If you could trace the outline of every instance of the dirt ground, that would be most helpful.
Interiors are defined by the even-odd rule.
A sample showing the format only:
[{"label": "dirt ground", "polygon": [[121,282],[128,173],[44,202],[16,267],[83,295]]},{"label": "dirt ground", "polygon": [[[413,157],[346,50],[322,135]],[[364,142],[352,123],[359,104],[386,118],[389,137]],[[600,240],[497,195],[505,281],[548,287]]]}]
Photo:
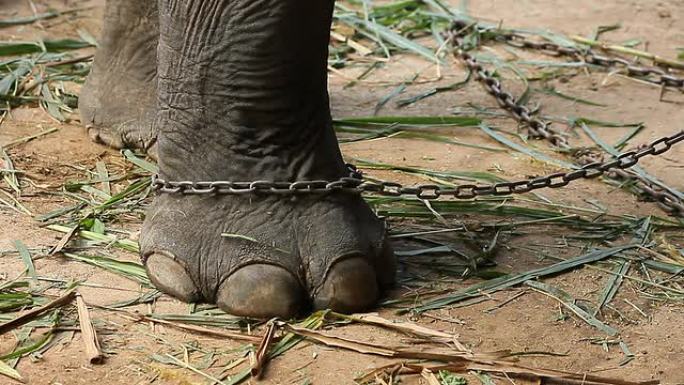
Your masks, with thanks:
[{"label": "dirt ground", "polygon": [[[635,356],[630,362],[620,365],[625,356],[618,346],[591,343],[606,337],[574,316],[560,317],[558,301],[528,289],[516,288],[496,293],[487,301],[469,306],[436,310],[411,320],[427,327],[451,333],[477,353],[506,349],[518,352],[555,352],[564,356],[529,356],[521,359],[527,365],[604,375],[632,380],[658,379],[667,384],[684,384],[681,366],[684,356],[684,307],[680,301],[653,301],[640,295],[632,282],[626,282],[611,305],[622,315],[605,315]],[[92,310],[101,331],[101,345],[109,356],[103,365],[84,365],[79,334],[64,336],[62,342],[37,359],[23,358],[17,368],[30,384],[197,384],[209,382],[196,374],[149,360],[150,356],[193,341],[204,347],[228,350],[239,344],[133,321],[116,311]],[[684,4],[681,0],[643,1],[629,0],[579,1],[542,0],[485,0],[469,2],[474,17],[520,28],[543,28],[572,35],[589,35],[597,26],[621,23],[623,27],[602,37],[619,43],[635,37],[647,42],[649,51],[671,58],[684,46]],[[609,121],[644,122],[646,127],[633,143],[643,143],[681,128],[684,121],[684,95],[673,93],[660,102],[660,88],[597,71],[574,77],[568,82],[554,82],[556,89],[583,98],[599,101],[609,107],[597,108],[550,96],[539,99],[546,114],[558,116],[586,116]],[[119,152],[91,143],[77,121],[60,125],[39,108],[18,108],[0,126],[0,145],[57,126],[60,131],[8,150],[17,168],[29,172],[38,184],[50,189],[93,168],[99,159],[113,168],[127,167]],[[345,157],[441,170],[491,171],[508,180],[551,172],[555,169],[517,153],[493,153],[465,147],[413,139],[393,138],[342,144]],[[262,384],[352,384],[356,376],[392,361],[304,343],[271,362]],[[437,76],[434,66],[412,57],[397,58],[350,87],[348,81],[358,75],[359,69],[346,69],[329,75],[334,117],[371,116],[376,103],[397,85],[422,70],[421,81]],[[141,292],[137,283],[87,265],[58,257],[46,257],[35,261],[40,276],[84,281],[92,285],[81,290],[88,304],[103,305],[136,297]],[[92,7],[73,17],[0,30],[0,40],[32,40],[43,37],[76,36],[80,28],[97,36],[104,1],[33,0],[38,10]],[[587,206],[587,201],[599,201],[611,212],[641,216],[659,212],[655,204],[638,201],[633,195],[597,181],[581,182],[559,190],[543,191],[544,195],[561,204]],[[523,271],[546,264],[543,253],[533,253],[520,246],[546,244],[550,254],[563,256],[578,255],[580,248],[561,249],[563,235],[538,227],[536,232],[512,239],[504,251],[496,255],[500,270]],[[448,115],[456,106],[475,105],[495,107],[495,102],[473,81],[466,88],[431,98],[400,110],[389,102],[380,115]],[[0,250],[12,250],[16,238],[31,248],[49,248],[57,243],[61,235],[40,227],[33,217],[0,208]],[[576,298],[595,300],[609,276],[601,271],[583,268],[548,281],[571,292]],[[645,160],[643,167],[673,187],[684,190],[684,144],[661,158]],[[397,334],[354,324],[340,329],[339,334],[374,343],[397,344]],[[65,205],[57,195],[28,194],[20,200],[35,216]],[[465,71],[459,64],[442,67],[441,80],[412,85],[405,90],[407,95],[464,78]],[[0,283],[21,274],[25,266],[16,254],[0,255]],[[460,141],[496,146],[495,142],[480,131],[472,128],[450,128],[447,132]],[[32,14],[28,1],[0,0],[0,17]],[[187,306],[163,295],[154,306],[156,312],[187,312]],[[597,133],[606,140],[617,140],[624,132],[614,128],[596,128]],[[13,349],[13,338],[0,338],[0,354]],[[120,226],[135,230],[141,220],[132,215]],[[378,309],[387,319],[407,319],[390,309]],[[373,172],[374,177],[397,178],[392,172]],[[509,120],[496,120],[501,127],[516,128]],[[151,307],[141,305],[128,310],[151,311]],[[400,177],[409,183],[422,181],[405,175]],[[446,283],[455,289],[471,282]],[[474,218],[449,218],[450,224]],[[406,377],[405,383],[418,383],[424,380]],[[133,254],[122,254],[122,258],[136,260]],[[0,384],[12,383],[0,376]],[[394,295],[404,293],[406,288],[399,288]]]}]

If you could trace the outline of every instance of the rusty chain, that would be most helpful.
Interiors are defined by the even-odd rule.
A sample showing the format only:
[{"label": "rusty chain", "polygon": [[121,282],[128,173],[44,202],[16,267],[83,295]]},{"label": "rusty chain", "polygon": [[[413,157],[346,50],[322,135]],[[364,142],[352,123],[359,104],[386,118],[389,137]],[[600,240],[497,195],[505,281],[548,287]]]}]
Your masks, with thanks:
[{"label": "rusty chain", "polygon": [[[207,194],[224,195],[263,194],[293,195],[304,194],[322,194],[336,192],[361,193],[365,192],[388,197],[413,196],[419,199],[432,200],[443,198],[468,199],[485,196],[499,196],[524,193],[543,188],[561,188],[578,179],[591,179],[607,174],[613,178],[634,182],[641,192],[649,196],[671,215],[684,217],[684,204],[679,197],[656,186],[628,169],[638,163],[641,158],[666,153],[674,144],[684,141],[684,130],[673,135],[660,138],[648,145],[621,154],[605,162],[595,157],[589,157],[590,161],[582,167],[572,171],[555,173],[540,177],[510,182],[502,182],[490,184],[464,184],[451,187],[428,184],[405,186],[397,182],[368,180],[352,165],[348,165],[349,175],[333,181],[319,180],[284,182],[261,180],[249,182],[217,181],[167,181],[154,174],[152,178],[152,189],[160,193],[203,195]],[[475,74],[476,78],[497,101],[500,106],[511,113],[518,122],[525,125],[533,137],[545,139],[558,148],[566,150],[572,149],[565,135],[553,127],[550,122],[538,117],[527,106],[517,103],[513,95],[503,89],[500,81],[480,64],[457,39],[467,26],[455,24],[450,33],[455,43],[454,54],[462,59],[466,66]],[[610,58],[584,53],[584,59],[599,65],[624,65],[627,70],[642,76],[657,74],[661,76],[662,85],[684,87],[684,79],[673,77],[660,68],[642,67],[630,69],[630,63],[620,58]],[[539,43],[530,41],[511,33],[503,35],[508,43],[514,42],[525,48],[540,49],[566,55],[580,55],[579,50],[550,43]]]}]

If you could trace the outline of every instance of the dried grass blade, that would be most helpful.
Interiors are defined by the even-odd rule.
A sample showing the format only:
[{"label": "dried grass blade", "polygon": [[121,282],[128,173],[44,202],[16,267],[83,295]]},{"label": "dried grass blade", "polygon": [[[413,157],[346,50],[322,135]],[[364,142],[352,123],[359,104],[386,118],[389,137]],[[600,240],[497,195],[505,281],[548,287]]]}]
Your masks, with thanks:
[{"label": "dried grass blade", "polygon": [[60,253],[73,237],[79,229],[79,225],[73,227],[65,233],[57,244],[49,251],[48,255],[53,255],[57,253]]},{"label": "dried grass blade", "polygon": [[576,42],[587,45],[591,47],[597,47],[603,50],[617,52],[623,54],[644,58],[652,61],[658,64],[662,64],[668,67],[684,70],[684,62],[667,59],[651,53],[624,46],[607,44],[580,36],[570,36],[570,38]]},{"label": "dried grass blade", "polygon": [[63,306],[71,302],[76,295],[75,288],[73,288],[58,298],[38,308],[30,310],[14,319],[0,325],[0,335],[1,335],[11,330],[21,326],[34,320],[50,310]]},{"label": "dried grass blade", "polygon": [[267,329],[263,337],[257,350],[256,355],[255,361],[250,370],[251,374],[254,378],[258,380],[262,378],[263,373],[269,357],[268,353],[274,338],[276,329],[276,323],[272,321],[268,324]]},{"label": "dried grass blade", "polygon": [[427,368],[424,368],[421,372],[421,377],[426,380],[427,384],[430,385],[443,385],[435,375],[434,373]]},{"label": "dried grass blade", "polygon": [[538,379],[543,383],[549,381],[562,384],[576,384],[589,385],[593,384],[618,385],[656,385],[660,384],[660,380],[636,381],[629,381],[616,378],[598,376],[586,373],[575,373],[552,369],[532,368],[517,364],[499,363],[493,363],[489,364],[469,364],[467,369],[484,371],[493,373],[502,372],[510,376],[525,377],[531,376]]},{"label": "dried grass blade", "polygon": [[174,364],[182,368],[187,369],[195,373],[212,381],[213,384],[228,385],[224,382],[186,363],[182,361],[170,354],[165,354],[166,358],[167,358]]},{"label": "dried grass blade", "polygon": [[4,362],[5,361],[0,360],[0,375],[3,375],[8,377],[14,380],[24,383],[24,381],[22,377],[19,372],[18,372],[13,368]]},{"label": "dried grass blade", "polygon": [[6,172],[2,172],[3,178],[10,187],[13,190],[17,193],[21,193],[18,180],[15,173],[16,169],[14,168],[12,160],[6,152],[3,147],[0,147],[0,155],[2,162],[0,162],[0,169],[8,171]]},{"label": "dried grass blade", "polygon": [[206,335],[222,338],[249,342],[252,343],[257,343],[261,342],[262,338],[256,336],[252,336],[244,334],[227,332],[184,323],[169,321],[147,316],[140,316],[136,315],[135,319],[142,322],[152,322],[161,324],[184,330]]},{"label": "dried grass blade", "polygon": [[56,132],[60,129],[56,127],[55,127],[42,131],[36,134],[31,135],[17,139],[3,145],[4,150],[20,144],[23,144],[46,135]]},{"label": "dried grass blade", "polygon": [[410,335],[442,343],[455,343],[458,349],[465,352],[471,352],[466,349],[457,341],[455,336],[450,334],[435,330],[416,324],[408,322],[395,322],[381,317],[375,314],[360,314],[346,315],[332,312],[331,316],[360,323],[387,328]]},{"label": "dried grass blade", "polygon": [[325,345],[361,353],[393,358],[422,359],[432,360],[444,362],[459,362],[475,360],[480,360],[488,362],[494,360],[499,360],[507,357],[510,353],[506,351],[479,354],[467,353],[450,349],[437,349],[432,346],[427,350],[419,350],[382,346],[366,342],[331,335],[327,333],[308,329],[288,324],[280,321],[279,325],[288,331]]},{"label": "dried grass blade", "polygon": [[96,169],[98,174],[98,178],[101,182],[101,189],[105,194],[111,198],[111,188],[109,180],[109,173],[106,164],[99,160],[96,164]]},{"label": "dried grass blade", "polygon": [[345,125],[359,127],[365,127],[375,125],[388,125],[395,124],[412,127],[431,126],[449,126],[474,127],[481,123],[481,119],[475,117],[463,116],[374,116],[370,117],[339,118],[332,121],[336,125]]},{"label": "dried grass blade", "polygon": [[[81,238],[92,241],[102,243],[125,250],[130,251],[135,253],[139,253],[139,246],[137,242],[130,239],[118,239],[115,235],[109,234],[102,234],[85,230],[81,230],[76,232]],[[64,233],[68,235],[77,229],[59,225],[50,225],[45,228]],[[55,247],[56,248],[65,240],[64,236]]]},{"label": "dried grass blade", "polygon": [[96,331],[92,323],[89,311],[80,293],[76,292],[76,303],[82,340],[84,345],[87,362],[91,364],[101,364],[104,360],[104,356],[101,350]]}]

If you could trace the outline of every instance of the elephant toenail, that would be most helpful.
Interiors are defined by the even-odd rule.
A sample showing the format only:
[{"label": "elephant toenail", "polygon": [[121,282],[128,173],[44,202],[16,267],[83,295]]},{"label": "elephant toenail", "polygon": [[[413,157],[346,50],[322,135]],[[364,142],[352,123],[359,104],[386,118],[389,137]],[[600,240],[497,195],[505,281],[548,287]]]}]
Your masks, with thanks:
[{"label": "elephant toenail", "polygon": [[340,260],[332,266],[319,290],[315,295],[314,300],[314,308],[321,309],[329,308],[335,311],[346,313],[351,313],[365,310],[374,305],[379,296],[379,290],[375,270],[365,259],[358,257]]},{"label": "elephant toenail", "polygon": [[200,298],[199,291],[184,266],[171,255],[164,253],[152,253],[147,258],[145,262],[145,266],[148,276],[154,285],[161,291],[185,302],[197,302]]},{"label": "elephant toenail", "polygon": [[231,274],[219,287],[216,298],[217,305],[223,310],[231,314],[261,319],[276,317],[291,318],[303,309],[304,302],[304,292],[300,283],[291,273],[278,266],[266,264],[252,264],[243,267]]}]

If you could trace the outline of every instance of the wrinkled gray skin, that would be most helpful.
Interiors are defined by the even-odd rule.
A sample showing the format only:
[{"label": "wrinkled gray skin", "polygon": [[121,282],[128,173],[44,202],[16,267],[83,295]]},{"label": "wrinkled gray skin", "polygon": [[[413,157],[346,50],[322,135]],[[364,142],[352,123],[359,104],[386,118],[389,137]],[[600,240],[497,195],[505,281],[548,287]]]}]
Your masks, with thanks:
[{"label": "wrinkled gray skin", "polygon": [[[161,177],[172,180],[333,180],[347,174],[331,124],[327,86],[326,62],[333,0],[161,0],[157,1],[111,0],[107,4],[102,42],[80,100],[81,117],[93,140],[116,148],[131,147],[143,149],[158,159]],[[156,197],[145,219],[140,240],[142,257],[150,278],[159,289],[181,300],[212,302],[231,314],[261,318],[276,316],[289,317],[311,309],[328,308],[348,313],[368,309],[394,280],[395,260],[387,241],[385,227],[358,195],[340,193],[321,196],[202,196],[163,194]]]}]

